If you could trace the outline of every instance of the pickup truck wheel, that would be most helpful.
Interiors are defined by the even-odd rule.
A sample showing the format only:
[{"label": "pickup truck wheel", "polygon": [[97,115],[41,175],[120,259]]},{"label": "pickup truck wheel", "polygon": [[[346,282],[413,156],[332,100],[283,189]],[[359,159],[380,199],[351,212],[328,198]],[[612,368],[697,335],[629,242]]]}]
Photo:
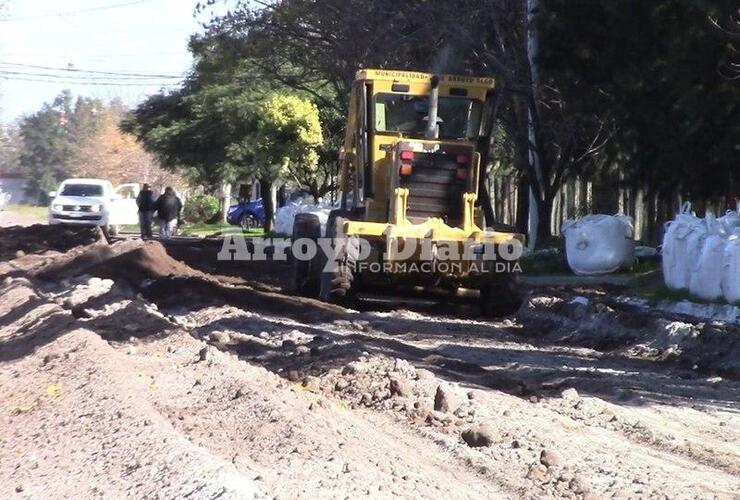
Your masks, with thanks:
[{"label": "pickup truck wheel", "polygon": [[514,314],[518,312],[522,306],[525,300],[525,295],[522,290],[518,279],[518,273],[497,273],[489,270],[489,273],[480,289],[480,305],[481,315],[485,317],[497,318]]},{"label": "pickup truck wheel", "polygon": [[[317,259],[307,260],[300,260],[292,256],[291,260],[292,266],[292,282],[293,290],[302,295],[309,296],[316,296],[319,291],[319,278],[320,268],[317,267]],[[292,243],[303,238],[307,238],[316,242],[320,236],[321,226],[318,216],[311,214],[297,214],[294,220],[292,239]]]},{"label": "pickup truck wheel", "polygon": [[323,270],[321,275],[320,292],[320,297],[322,301],[335,304],[346,305],[352,304],[356,298],[356,292],[354,272],[359,252],[359,247],[356,237],[346,237],[343,233],[344,218],[331,213],[327,226],[327,237],[331,237],[335,246],[335,251],[333,257],[333,264],[329,270]]}]

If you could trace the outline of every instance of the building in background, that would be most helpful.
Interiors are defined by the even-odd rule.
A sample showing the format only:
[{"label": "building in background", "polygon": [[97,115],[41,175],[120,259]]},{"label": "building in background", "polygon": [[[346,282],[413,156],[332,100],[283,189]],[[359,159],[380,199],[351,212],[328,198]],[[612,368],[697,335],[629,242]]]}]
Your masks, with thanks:
[{"label": "building in background", "polygon": [[26,204],[31,202],[27,194],[27,180],[22,174],[12,173],[0,173],[0,194],[3,198],[4,204]]}]

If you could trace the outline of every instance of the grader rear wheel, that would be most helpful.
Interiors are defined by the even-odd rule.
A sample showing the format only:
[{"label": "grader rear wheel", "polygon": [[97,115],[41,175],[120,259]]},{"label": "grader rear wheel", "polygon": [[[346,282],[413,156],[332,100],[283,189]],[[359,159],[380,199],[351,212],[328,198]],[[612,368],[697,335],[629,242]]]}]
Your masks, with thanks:
[{"label": "grader rear wheel", "polygon": [[525,300],[525,295],[520,285],[518,277],[518,273],[497,273],[489,270],[489,274],[480,290],[480,310],[483,317],[497,318],[516,314],[521,308]]}]

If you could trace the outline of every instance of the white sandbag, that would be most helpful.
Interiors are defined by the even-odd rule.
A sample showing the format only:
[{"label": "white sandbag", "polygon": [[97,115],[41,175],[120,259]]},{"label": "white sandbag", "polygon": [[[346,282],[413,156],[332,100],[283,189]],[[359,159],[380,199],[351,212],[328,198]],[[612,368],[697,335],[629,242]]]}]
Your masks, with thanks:
[{"label": "white sandbag", "polygon": [[662,266],[665,285],[672,289],[688,289],[691,275],[691,267],[696,261],[703,239],[706,234],[706,225],[705,221],[695,216],[691,211],[691,205],[687,201],[681,208],[675,219],[666,224],[662,248]]},{"label": "white sandbag", "polygon": [[691,269],[691,273],[689,285],[689,290],[692,295],[707,300],[715,300],[722,297],[722,288],[721,288],[723,268],[723,257],[726,243],[723,235],[715,232],[704,237],[697,254],[696,264]]},{"label": "white sandbag", "polygon": [[634,237],[632,219],[623,215],[612,216],[599,214],[589,215],[577,220],[567,220],[563,225],[562,230],[566,240],[566,254],[568,265],[575,274],[582,275],[592,275],[605,274],[631,267],[634,261]]},{"label": "white sandbag", "polygon": [[740,229],[740,202],[738,202],[737,209],[733,211],[734,210],[728,210],[725,215],[719,218],[718,221],[726,232],[729,235],[733,234],[737,229]]},{"label": "white sandbag", "polygon": [[292,235],[295,216],[300,213],[310,213],[317,216],[321,225],[321,235],[325,234],[325,229],[329,214],[333,206],[320,200],[317,204],[299,202],[297,203],[290,203],[279,209],[276,213],[276,232],[281,234]]},{"label": "white sandbag", "polygon": [[292,235],[294,218],[297,211],[297,204],[293,203],[289,203],[278,209],[276,213],[276,220],[275,231],[280,234],[288,235]]},{"label": "white sandbag", "polygon": [[728,303],[735,304],[740,304],[740,229],[737,229],[735,234],[729,238],[725,244],[723,258],[722,279],[721,286],[724,298]]}]

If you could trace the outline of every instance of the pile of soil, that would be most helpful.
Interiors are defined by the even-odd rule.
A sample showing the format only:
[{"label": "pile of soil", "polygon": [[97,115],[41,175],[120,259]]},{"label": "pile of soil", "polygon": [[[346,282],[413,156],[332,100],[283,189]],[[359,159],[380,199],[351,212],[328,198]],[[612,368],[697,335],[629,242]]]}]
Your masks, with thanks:
[{"label": "pile of soil", "polygon": [[19,257],[25,254],[38,253],[50,250],[64,252],[82,245],[90,245],[102,239],[102,235],[100,229],[96,227],[82,227],[78,228],[63,226],[42,225],[38,224],[25,227],[17,226],[0,228],[0,260],[7,260]]},{"label": "pile of soil", "polygon": [[153,280],[170,276],[202,276],[200,272],[194,270],[187,265],[174,259],[168,255],[162,244],[157,241],[144,241],[136,239],[120,241],[110,245],[100,242],[66,258],[57,260],[37,273],[37,277],[49,281],[57,281],[85,274],[103,278],[123,281],[136,288],[140,287],[145,280]]},{"label": "pile of soil", "polygon": [[[0,468],[0,497],[128,496],[166,498],[334,498],[338,497],[465,498],[735,498],[740,488],[739,420],[740,381],[713,374],[726,359],[718,354],[721,345],[731,346],[739,331],[734,327],[696,323],[610,304],[606,292],[588,294],[588,302],[573,300],[574,289],[533,295],[518,316],[495,322],[411,309],[350,311],[300,297],[261,290],[191,268],[159,243],[131,240],[108,244],[104,241],[61,253],[30,255],[0,264]],[[261,263],[261,277],[282,264]],[[708,357],[684,366],[702,348]],[[198,261],[206,265],[210,256],[204,250]]]}]

